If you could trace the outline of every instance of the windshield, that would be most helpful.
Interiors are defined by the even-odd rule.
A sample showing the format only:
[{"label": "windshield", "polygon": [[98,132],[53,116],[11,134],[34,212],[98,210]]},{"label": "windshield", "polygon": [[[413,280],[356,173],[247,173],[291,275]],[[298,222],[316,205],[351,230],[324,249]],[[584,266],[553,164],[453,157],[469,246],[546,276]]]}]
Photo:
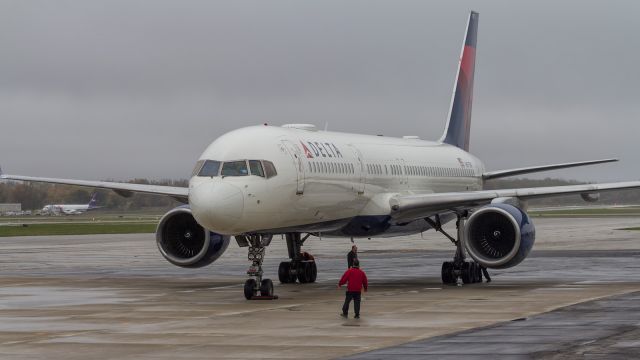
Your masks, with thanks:
[{"label": "windshield", "polygon": [[269,178],[273,177],[277,175],[277,172],[275,167],[273,163],[269,161],[263,161],[265,173],[266,173],[266,177]]},{"label": "windshield", "polygon": [[[218,176],[220,166],[220,162],[218,161],[210,160],[206,160],[202,166],[198,174],[198,176],[207,177],[211,177]],[[196,167],[197,169],[197,164]]]},{"label": "windshield", "polygon": [[192,172],[192,177],[198,175],[199,172],[203,165],[205,161],[206,160],[199,160],[196,164]]},{"label": "windshield", "polygon": [[242,160],[242,161],[225,162],[222,167],[222,171],[221,176],[248,176],[248,171],[246,161]]},{"label": "windshield", "polygon": [[263,177],[265,176],[261,162],[258,160],[249,160],[249,164],[250,170],[252,175]]}]

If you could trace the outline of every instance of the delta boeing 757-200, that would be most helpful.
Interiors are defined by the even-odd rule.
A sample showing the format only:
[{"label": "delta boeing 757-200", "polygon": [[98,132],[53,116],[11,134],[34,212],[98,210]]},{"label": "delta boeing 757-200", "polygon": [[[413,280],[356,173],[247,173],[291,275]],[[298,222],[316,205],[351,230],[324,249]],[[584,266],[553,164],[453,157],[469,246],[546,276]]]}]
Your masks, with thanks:
[{"label": "delta boeing 757-200", "polygon": [[[247,247],[250,266],[244,292],[247,300],[257,295],[269,296],[273,294],[273,282],[263,277],[262,260],[274,234],[285,234],[290,261],[281,262],[278,273],[280,282],[314,282],[316,277],[315,262],[303,259],[301,247],[310,236],[363,237],[393,237],[419,233],[431,229],[442,232],[456,247],[454,259],[443,263],[441,275],[443,283],[455,283],[460,277],[465,284],[479,281],[480,267],[503,269],[516,266],[528,256],[535,239],[534,226],[526,212],[526,202],[530,199],[575,194],[587,201],[597,201],[600,192],[640,187],[640,181],[612,183],[498,190],[483,190],[484,180],[528,173],[615,161],[608,159],[486,172],[483,163],[469,152],[470,126],[478,19],[478,13],[472,11],[469,16],[448,118],[443,136],[437,141],[424,141],[415,136],[399,138],[320,131],[312,125],[254,126],[228,132],[211,143],[196,163],[188,188],[94,181],[3,175],[4,179],[65,184],[110,189],[123,196],[142,193],[170,196],[186,204],[169,211],[160,221],[155,235],[161,255],[174,265],[190,268],[206,266],[218,259],[228,246],[233,235],[240,247]],[[456,219],[457,234],[446,234],[441,225]]]}]

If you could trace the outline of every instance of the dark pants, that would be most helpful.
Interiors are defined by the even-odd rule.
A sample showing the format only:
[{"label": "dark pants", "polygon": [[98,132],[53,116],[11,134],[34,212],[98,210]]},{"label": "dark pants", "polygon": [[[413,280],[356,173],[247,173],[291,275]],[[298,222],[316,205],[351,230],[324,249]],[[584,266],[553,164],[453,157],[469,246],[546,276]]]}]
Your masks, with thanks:
[{"label": "dark pants", "polygon": [[343,314],[348,314],[348,312],[351,300],[355,301],[354,302],[354,311],[356,316],[359,316],[360,311],[361,293],[359,292],[355,292],[347,291],[344,303],[342,310]]}]

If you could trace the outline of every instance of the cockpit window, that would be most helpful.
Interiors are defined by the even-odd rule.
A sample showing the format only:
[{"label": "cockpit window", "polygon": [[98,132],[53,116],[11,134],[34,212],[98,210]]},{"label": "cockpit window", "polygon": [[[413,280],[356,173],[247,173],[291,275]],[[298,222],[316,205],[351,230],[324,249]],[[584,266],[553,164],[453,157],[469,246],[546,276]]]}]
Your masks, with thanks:
[{"label": "cockpit window", "polygon": [[199,160],[196,164],[192,172],[192,177],[197,175],[202,167],[205,161],[206,160]]},{"label": "cockpit window", "polygon": [[222,169],[221,176],[247,176],[248,174],[247,164],[245,160],[240,161],[224,162]]},{"label": "cockpit window", "polygon": [[206,160],[202,166],[198,174],[198,176],[207,177],[213,177],[218,176],[220,166],[220,162],[218,161],[210,160]]},{"label": "cockpit window", "polygon": [[249,160],[249,167],[252,175],[263,177],[265,176],[261,162],[258,160]]},{"label": "cockpit window", "polygon": [[276,176],[277,174],[277,172],[273,163],[269,161],[263,161],[264,168],[266,176],[266,178],[270,178]]}]

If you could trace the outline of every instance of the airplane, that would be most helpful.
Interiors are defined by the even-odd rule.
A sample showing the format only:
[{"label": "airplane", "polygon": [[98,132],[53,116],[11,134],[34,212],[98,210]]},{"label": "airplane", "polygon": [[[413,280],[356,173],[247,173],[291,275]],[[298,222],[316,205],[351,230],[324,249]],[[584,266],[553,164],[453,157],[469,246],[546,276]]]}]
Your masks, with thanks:
[{"label": "airplane", "polygon": [[[1,175],[3,179],[62,184],[108,189],[126,197],[141,193],[169,196],[185,204],[166,213],[157,225],[156,240],[161,255],[172,264],[187,268],[203,267],[212,263],[225,252],[233,236],[240,247],[247,247],[250,264],[243,294],[247,300],[274,294],[273,282],[264,276],[262,265],[266,248],[276,234],[285,235],[289,260],[279,263],[278,276],[281,283],[313,283],[318,275],[315,261],[303,256],[302,247],[311,236],[364,238],[401,236],[420,233],[432,229],[441,233],[452,242],[456,249],[452,260],[443,262],[440,275],[444,284],[481,282],[481,268],[502,269],[516,266],[528,256],[535,242],[535,227],[526,212],[528,200],[574,194],[590,202],[598,200],[600,192],[640,188],[640,181],[496,190],[482,190],[486,180],[530,173],[617,161],[607,159],[487,171],[482,161],[469,152],[472,98],[479,13],[472,11],[469,15],[444,133],[438,141],[425,141],[416,136],[394,137],[321,131],[311,124],[261,125],[242,128],[224,134],[211,143],[197,160],[187,187],[178,187],[10,175]],[[451,235],[442,228],[443,224],[456,220],[457,232]]]},{"label": "airplane", "polygon": [[68,215],[75,215],[84,213],[87,211],[98,209],[96,197],[97,197],[97,193],[93,193],[90,200],[89,204],[67,204],[45,205],[41,211],[45,213],[58,213]]}]

